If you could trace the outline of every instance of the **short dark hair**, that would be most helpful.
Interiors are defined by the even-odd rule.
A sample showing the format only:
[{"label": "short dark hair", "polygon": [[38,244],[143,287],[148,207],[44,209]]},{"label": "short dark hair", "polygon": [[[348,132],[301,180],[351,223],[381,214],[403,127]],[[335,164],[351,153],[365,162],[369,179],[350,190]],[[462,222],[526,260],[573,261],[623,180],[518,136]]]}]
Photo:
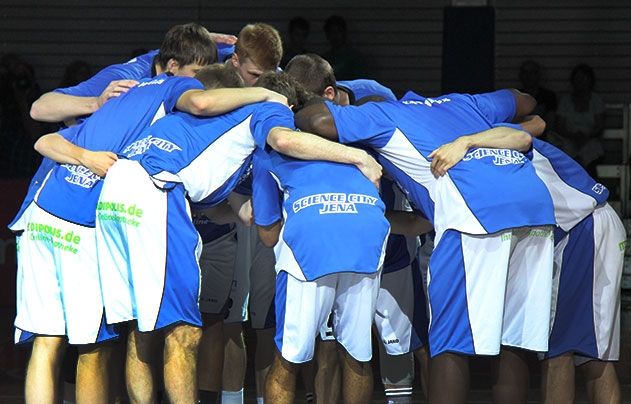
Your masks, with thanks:
[{"label": "short dark hair", "polygon": [[204,67],[198,71],[195,77],[198,80],[203,84],[206,89],[223,88],[240,88],[245,86],[243,80],[236,70],[232,66],[225,64],[213,64]]},{"label": "short dark hair", "polygon": [[305,101],[308,97],[307,93],[297,81],[287,73],[283,73],[267,72],[260,76],[256,82],[256,86],[265,88],[274,91],[287,97],[288,104],[294,106],[294,111],[299,110],[304,105]]},{"label": "short dark hair", "polygon": [[174,59],[182,66],[194,63],[201,65],[207,65],[217,62],[217,50],[215,45],[208,30],[199,24],[195,23],[187,23],[173,26],[167,33],[164,38],[157,57],[158,62],[162,68],[166,68],[167,63],[170,59]]},{"label": "short dark hair", "polygon": [[346,20],[342,17],[338,15],[332,15],[325,20],[324,24],[324,28],[323,28],[325,32],[329,31],[331,28],[336,27],[340,28],[343,31],[347,31],[347,27]]},{"label": "short dark hair", "polygon": [[308,32],[310,31],[310,24],[305,18],[301,17],[293,17],[289,22],[288,28],[288,32],[291,32],[297,29],[301,29]]},{"label": "short dark hair", "polygon": [[323,95],[325,89],[329,86],[336,87],[336,79],[331,65],[323,58],[315,54],[303,54],[296,56],[289,61],[285,68],[285,72],[297,80],[303,86],[305,90],[312,92],[319,96]]}]

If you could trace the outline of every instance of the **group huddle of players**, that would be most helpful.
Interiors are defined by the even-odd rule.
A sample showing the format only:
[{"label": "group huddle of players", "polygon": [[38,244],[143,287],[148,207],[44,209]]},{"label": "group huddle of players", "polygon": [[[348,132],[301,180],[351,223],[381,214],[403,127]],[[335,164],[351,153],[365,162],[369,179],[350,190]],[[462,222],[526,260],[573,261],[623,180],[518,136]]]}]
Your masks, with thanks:
[{"label": "group huddle of players", "polygon": [[10,228],[16,233],[18,252],[16,343],[33,342],[24,391],[27,403],[54,403],[59,394],[58,375],[66,344],[77,346],[76,402],[106,403],[117,398],[118,351],[125,349],[125,385],[130,402],[154,403],[162,385],[170,403],[199,403],[242,403],[245,357],[241,324],[249,318],[256,333],[256,389],[258,402],[293,403],[297,375],[303,370],[307,388],[317,402],[367,403],[372,399],[372,332],[380,341],[381,373],[388,403],[411,403],[415,355],[421,364],[422,391],[431,403],[461,403],[467,401],[470,356],[497,356],[492,392],[497,403],[525,402],[528,389],[528,352],[537,352],[543,368],[542,399],[549,403],[570,402],[574,395],[574,365],[583,369],[592,402],[620,402],[620,391],[613,363],[619,356],[620,284],[626,236],[622,222],[607,203],[608,191],[562,151],[536,138],[546,127],[540,118],[529,115],[536,105],[533,97],[511,89],[476,95],[450,94],[430,99],[409,91],[400,99],[373,79],[337,82],[329,62],[314,54],[297,55],[279,72],[282,48],[279,32],[267,24],[248,24],[235,39],[192,23],[175,26],[166,35],[161,48],[121,64],[109,66],[84,83],[45,94],[31,106],[33,119],[65,123],[65,128],[39,138],[34,148],[45,157]]}]

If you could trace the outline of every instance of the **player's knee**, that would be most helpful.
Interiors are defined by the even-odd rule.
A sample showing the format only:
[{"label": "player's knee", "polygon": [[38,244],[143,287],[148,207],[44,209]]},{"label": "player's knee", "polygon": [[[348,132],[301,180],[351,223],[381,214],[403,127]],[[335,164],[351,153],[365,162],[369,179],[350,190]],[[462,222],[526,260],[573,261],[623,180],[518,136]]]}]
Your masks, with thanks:
[{"label": "player's knee", "polygon": [[187,325],[179,325],[170,330],[167,335],[166,340],[167,349],[172,349],[176,347],[187,351],[196,349],[199,344],[201,338],[202,332],[201,328]]}]

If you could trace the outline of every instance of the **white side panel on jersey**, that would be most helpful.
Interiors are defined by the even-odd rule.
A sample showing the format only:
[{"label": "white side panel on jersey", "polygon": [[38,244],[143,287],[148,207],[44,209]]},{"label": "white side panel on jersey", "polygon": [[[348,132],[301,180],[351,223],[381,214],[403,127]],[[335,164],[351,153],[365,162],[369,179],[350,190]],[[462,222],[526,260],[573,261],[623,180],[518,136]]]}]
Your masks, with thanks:
[{"label": "white side panel on jersey", "polygon": [[487,234],[485,230],[471,211],[448,174],[436,180],[430,170],[430,162],[417,150],[400,130],[396,129],[388,142],[383,148],[377,149],[379,153],[408,175],[414,181],[428,190],[430,198],[434,201],[435,206],[434,219],[434,224],[437,234],[442,234],[448,227],[464,233],[473,234]]},{"label": "white side panel on jersey", "polygon": [[[296,279],[302,281],[307,281],[298,262],[297,261],[291,248],[284,240],[284,233],[285,225],[281,229],[278,242],[274,247],[274,251],[276,259],[276,271],[277,275],[281,271],[285,271]],[[285,221],[287,218],[287,213],[283,208],[283,217]]]},{"label": "white side panel on jersey", "polygon": [[554,210],[556,222],[564,231],[568,231],[587,216],[592,213],[596,206],[596,200],[572,187],[567,184],[561,179],[552,166],[548,159],[533,149],[533,158],[532,162],[537,174],[542,180],[548,189],[553,201]]},{"label": "white side panel on jersey", "polygon": [[[250,131],[251,116],[231,129],[217,139],[186,167],[177,174],[186,189],[191,200],[197,202],[203,199],[218,189],[240,168],[256,147],[255,141]],[[160,173],[154,177],[161,180]]]}]

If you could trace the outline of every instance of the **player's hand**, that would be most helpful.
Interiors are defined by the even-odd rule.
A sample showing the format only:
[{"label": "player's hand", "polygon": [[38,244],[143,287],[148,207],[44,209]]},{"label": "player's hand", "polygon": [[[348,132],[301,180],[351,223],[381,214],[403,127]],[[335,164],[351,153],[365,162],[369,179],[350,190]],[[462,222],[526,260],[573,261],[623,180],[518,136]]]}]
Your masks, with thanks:
[{"label": "player's hand", "polygon": [[380,187],[380,181],[382,174],[382,166],[371,156],[367,153],[364,152],[365,156],[362,160],[357,166],[360,170],[376,187],[378,190]]},{"label": "player's hand", "polygon": [[218,43],[230,45],[232,45],[236,44],[237,38],[236,36],[228,34],[220,33],[212,33],[211,31],[210,35],[213,42]]},{"label": "player's hand", "polygon": [[469,148],[465,141],[461,137],[452,142],[442,145],[428,156],[431,160],[430,169],[434,176],[437,178],[446,174],[448,170],[463,159],[469,149]]},{"label": "player's hand", "polygon": [[289,107],[288,100],[286,99],[288,98],[283,95],[278,93],[271,90],[267,90],[265,89],[267,91],[266,100],[267,101],[280,103],[284,105]]},{"label": "player's hand", "polygon": [[108,151],[103,151],[95,152],[86,150],[83,154],[80,160],[81,164],[100,177],[104,177],[111,166],[116,162],[118,158],[116,154]]},{"label": "player's hand", "polygon": [[99,108],[107,101],[112,98],[117,97],[125,93],[138,84],[138,82],[134,80],[114,80],[108,85],[98,98],[98,104]]}]

